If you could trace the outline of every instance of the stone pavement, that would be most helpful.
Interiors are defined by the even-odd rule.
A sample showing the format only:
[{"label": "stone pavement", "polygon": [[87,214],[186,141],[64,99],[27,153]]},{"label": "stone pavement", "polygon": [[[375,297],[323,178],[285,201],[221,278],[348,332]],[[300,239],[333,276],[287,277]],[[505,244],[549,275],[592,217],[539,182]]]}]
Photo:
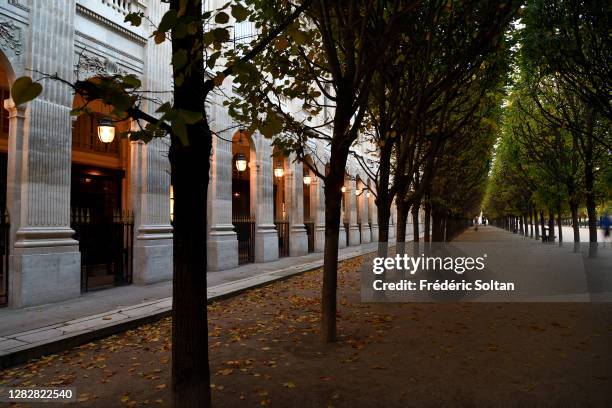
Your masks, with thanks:
[{"label": "stone pavement", "polygon": [[[172,300],[172,281],[143,286],[133,285],[86,293],[76,299],[45,305],[20,309],[0,308],[0,368],[20,363],[28,359],[55,352],[135,327],[170,315]],[[312,253],[304,256],[282,258],[273,262],[243,265],[232,270],[209,272],[207,296],[209,300],[217,299],[235,294],[248,289],[321,267],[323,263],[323,253]],[[372,243],[340,249],[339,260],[352,258],[376,250],[376,243]]]}]

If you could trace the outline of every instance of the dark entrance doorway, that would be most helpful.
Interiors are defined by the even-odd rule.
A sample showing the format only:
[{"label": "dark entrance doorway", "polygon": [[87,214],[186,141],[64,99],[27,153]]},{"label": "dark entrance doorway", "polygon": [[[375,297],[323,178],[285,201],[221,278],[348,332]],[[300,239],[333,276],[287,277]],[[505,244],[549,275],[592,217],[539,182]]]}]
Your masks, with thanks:
[{"label": "dark entrance doorway", "polygon": [[121,210],[121,188],[124,171],[73,165],[71,197],[72,209],[71,226],[75,231],[75,237],[79,242],[79,249],[81,253],[82,285],[82,290],[87,291],[100,289],[132,283],[132,254],[133,222],[131,214],[126,211]]}]

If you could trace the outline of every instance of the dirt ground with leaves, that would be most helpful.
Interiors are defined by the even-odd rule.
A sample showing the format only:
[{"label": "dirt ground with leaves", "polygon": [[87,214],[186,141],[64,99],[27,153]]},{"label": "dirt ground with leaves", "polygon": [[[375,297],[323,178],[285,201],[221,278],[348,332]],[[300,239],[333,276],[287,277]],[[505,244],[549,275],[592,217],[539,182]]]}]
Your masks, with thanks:
[{"label": "dirt ground with leaves", "polygon": [[[489,303],[421,304],[366,304],[359,301],[359,268],[362,258],[340,263],[339,282],[338,343],[331,345],[320,342],[319,316],[322,273],[320,269],[209,305],[209,343],[214,407],[375,407],[450,406],[612,406],[612,304],[494,304]],[[0,386],[76,386],[80,406],[107,408],[114,407],[169,406],[171,318],[0,372]],[[55,404],[34,404],[49,407]]]}]

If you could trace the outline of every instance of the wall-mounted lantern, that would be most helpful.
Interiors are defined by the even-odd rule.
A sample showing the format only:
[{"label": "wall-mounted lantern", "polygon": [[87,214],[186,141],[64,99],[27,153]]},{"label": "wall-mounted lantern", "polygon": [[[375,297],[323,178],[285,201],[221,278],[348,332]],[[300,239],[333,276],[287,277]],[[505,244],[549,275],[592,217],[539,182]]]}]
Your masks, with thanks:
[{"label": "wall-mounted lantern", "polygon": [[311,184],[312,180],[312,179],[308,170],[305,170],[304,174],[303,179],[304,184],[308,186],[309,185]]},{"label": "wall-mounted lantern", "polygon": [[112,122],[112,120],[108,117],[103,117],[99,122],[97,128],[97,132],[99,140],[104,143],[110,143],[114,140],[115,134],[115,127]]},{"label": "wall-mounted lantern", "polygon": [[246,170],[247,166],[247,160],[244,154],[240,153],[236,154],[235,163],[236,169],[240,172],[242,172]]},{"label": "wall-mounted lantern", "polygon": [[278,178],[282,178],[284,174],[284,171],[280,163],[277,163],[274,169],[274,176]]}]

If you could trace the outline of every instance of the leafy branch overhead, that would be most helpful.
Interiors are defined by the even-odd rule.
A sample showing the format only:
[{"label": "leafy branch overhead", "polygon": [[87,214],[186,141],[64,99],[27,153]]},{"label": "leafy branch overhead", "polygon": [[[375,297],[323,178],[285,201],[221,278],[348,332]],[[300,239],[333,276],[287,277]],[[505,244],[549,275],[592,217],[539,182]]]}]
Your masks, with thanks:
[{"label": "leafy branch overhead", "polygon": [[[158,46],[174,37],[180,39],[194,32],[200,25],[205,28],[202,37],[203,54],[196,49],[179,49],[173,53],[170,63],[173,67],[175,84],[179,87],[185,77],[195,70],[198,65],[204,63],[208,70],[204,79],[205,96],[216,87],[220,87],[227,76],[236,75],[236,82],[250,80],[248,76],[242,75],[243,69],[254,56],[270,44],[280,33],[293,26],[293,22],[308,6],[309,0],[297,8],[286,2],[258,2],[247,0],[230,2],[216,9],[207,11],[198,16],[186,13],[184,8],[167,10],[156,26],[142,11],[129,13],[125,18],[125,22],[137,27],[145,23],[153,25],[152,38]],[[188,144],[186,125],[196,124],[204,118],[204,113],[175,108],[174,103],[161,101],[152,93],[142,87],[141,81],[134,75],[103,75],[73,83],[54,74],[40,73],[40,77],[34,81],[29,77],[18,78],[11,89],[15,104],[26,103],[38,97],[43,90],[41,82],[48,79],[59,81],[72,88],[74,93],[81,96],[84,103],[71,112],[75,115],[91,113],[90,104],[96,100],[112,108],[111,118],[118,121],[128,118],[134,119],[138,126],[120,135],[135,140],[146,141],[169,134],[175,136],[184,144]],[[254,21],[263,21],[271,13],[282,18],[277,25],[261,28],[249,38],[240,40],[240,44],[236,43],[236,26],[242,23],[255,25]],[[144,101],[157,105],[154,112],[146,111]]]}]

